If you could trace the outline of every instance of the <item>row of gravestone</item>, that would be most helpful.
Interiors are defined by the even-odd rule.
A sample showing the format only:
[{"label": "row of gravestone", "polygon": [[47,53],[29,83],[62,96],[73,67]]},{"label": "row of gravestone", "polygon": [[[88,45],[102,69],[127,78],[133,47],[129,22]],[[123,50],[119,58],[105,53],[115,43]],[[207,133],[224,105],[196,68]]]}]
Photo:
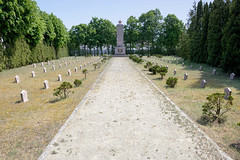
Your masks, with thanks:
[{"label": "row of gravestone", "polygon": [[[234,80],[235,74],[233,73],[231,73],[229,78],[231,79],[229,80]],[[212,75],[216,75],[216,69],[213,69],[212,71]],[[203,68],[201,65],[199,68],[199,71],[202,71],[203,69]],[[161,58],[153,57],[154,58],[161,61],[162,59]],[[190,69],[194,68],[193,67],[193,65],[190,65]],[[185,64],[183,62],[182,64],[183,68]],[[166,61],[169,63],[170,63],[170,61]],[[156,62],[157,66],[158,64],[158,62]],[[178,64],[178,61],[175,63]],[[165,62],[164,58],[163,61]],[[173,65],[173,60],[172,63]],[[153,63],[154,65],[154,62],[152,62]]]},{"label": "row of gravestone", "polygon": [[[225,97],[223,98],[228,99],[229,95],[230,97],[232,93],[232,90],[228,87],[224,89]],[[204,78],[201,82],[201,88],[205,88],[206,84],[207,83],[205,79]],[[184,80],[187,80],[188,79],[188,75],[186,72],[184,75]],[[230,73],[230,79],[233,80],[235,75],[233,72],[231,75]],[[216,69],[213,69],[212,71],[212,75],[216,75]],[[178,70],[174,69],[173,74],[176,75],[177,71]],[[201,67],[200,65],[199,70],[202,71],[202,66]],[[191,65],[190,67],[192,70],[193,65]],[[159,58],[156,57],[156,59],[160,60],[159,59]],[[155,64],[155,62],[152,62],[152,64]],[[156,65],[158,65],[158,62],[156,62]],[[182,66],[184,66],[184,63],[182,63]],[[160,66],[162,67],[163,65],[161,64]],[[168,69],[168,66],[165,67]]]},{"label": "row of gravestone", "polygon": [[[22,90],[20,94],[21,98],[21,101],[25,103],[26,102],[28,101],[28,95],[26,90]],[[48,89],[49,87],[49,83],[46,79],[44,82],[44,89]],[[15,82],[18,83],[20,82],[19,76],[17,74],[15,77]],[[101,58],[98,59],[93,61],[91,61],[86,64],[90,64],[89,65],[93,63],[94,62],[99,61]],[[58,81],[62,81],[62,77],[60,73],[58,76]],[[35,77],[35,73],[36,72],[32,71],[32,77]],[[69,68],[68,73],[68,75],[71,76],[71,71]],[[76,66],[75,68],[75,72],[76,72],[78,71]],[[80,67],[81,70],[83,68],[81,64]],[[85,63],[84,66],[86,66]]]}]

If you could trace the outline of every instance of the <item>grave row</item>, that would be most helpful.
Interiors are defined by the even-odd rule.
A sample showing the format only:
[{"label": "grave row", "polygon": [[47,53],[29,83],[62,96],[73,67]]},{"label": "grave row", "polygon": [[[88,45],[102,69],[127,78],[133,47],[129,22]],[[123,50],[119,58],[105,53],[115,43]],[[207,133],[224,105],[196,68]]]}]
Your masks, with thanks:
[{"label": "grave row", "polygon": [[[26,90],[22,90],[20,94],[21,97],[21,101],[25,103],[26,102],[28,101],[28,95]],[[95,62],[100,60],[101,58],[97,59],[93,61],[89,61],[86,65],[85,63],[83,66],[81,64],[79,68],[82,69],[88,65],[89,65]],[[44,80],[44,89],[49,89],[49,84],[48,80]],[[18,75],[15,76],[15,81],[16,83],[20,83],[20,79]],[[58,81],[62,81],[62,77],[60,73],[58,76]],[[32,77],[36,77],[35,73],[33,70],[31,73]],[[45,66],[43,69],[44,74],[45,73],[47,72]],[[71,76],[71,71],[69,68],[68,73],[68,75]],[[76,67],[74,69],[76,73],[78,70],[78,68]],[[55,70],[55,66],[54,65],[52,66],[53,70]],[[33,64],[33,67],[36,68],[36,64]],[[65,64],[66,66],[66,63]]]}]

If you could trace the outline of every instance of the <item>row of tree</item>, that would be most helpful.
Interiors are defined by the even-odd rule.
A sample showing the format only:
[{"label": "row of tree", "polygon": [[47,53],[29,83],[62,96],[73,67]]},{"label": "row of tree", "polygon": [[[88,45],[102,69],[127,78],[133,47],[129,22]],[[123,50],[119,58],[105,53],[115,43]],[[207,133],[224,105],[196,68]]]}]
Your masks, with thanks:
[{"label": "row of tree", "polygon": [[197,4],[195,3],[189,13],[189,17],[187,25],[187,29],[182,33],[177,49],[178,55],[184,58],[184,59],[200,63],[206,63],[213,66],[219,66],[223,68],[226,72],[233,72],[236,74],[240,75],[240,0],[214,0],[213,3],[204,3],[200,0]]},{"label": "row of tree", "polygon": [[93,17],[89,24],[80,24],[72,27],[69,32],[70,37],[70,41],[68,46],[70,55],[76,55],[74,54],[82,55],[93,54],[91,53],[98,54],[100,50],[102,55],[103,53],[103,47],[106,47],[108,53],[114,53],[114,47],[116,44],[116,28],[112,22],[108,20],[100,18],[94,17]]},{"label": "row of tree", "polygon": [[127,19],[127,23],[125,26],[124,38],[127,49],[129,49],[128,53],[132,53],[133,49],[137,51],[141,47],[141,52],[139,53],[143,53],[147,48],[148,54],[167,54],[176,55],[176,47],[179,41],[179,38],[182,33],[184,29],[184,25],[182,21],[177,18],[174,14],[170,14],[163,18],[159,9],[154,9],[156,10],[151,10],[146,13],[142,13],[140,17],[138,18],[131,16]]},{"label": "row of tree", "polygon": [[0,14],[1,12],[0,21],[0,39],[1,37],[0,46],[0,70],[7,68],[12,68],[21,66],[37,62],[50,60],[55,58],[59,58],[63,56],[67,56],[68,54],[66,46],[69,38],[67,30],[62,21],[54,15],[41,11],[34,0],[23,0],[19,1],[13,0],[0,0]]}]

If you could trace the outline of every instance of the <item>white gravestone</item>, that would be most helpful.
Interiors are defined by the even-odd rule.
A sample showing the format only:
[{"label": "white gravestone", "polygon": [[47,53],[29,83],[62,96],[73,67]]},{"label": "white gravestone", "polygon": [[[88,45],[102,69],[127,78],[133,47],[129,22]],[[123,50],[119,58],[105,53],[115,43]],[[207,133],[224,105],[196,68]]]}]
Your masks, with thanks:
[{"label": "white gravestone", "polygon": [[36,77],[35,74],[35,72],[33,70],[31,73],[32,77]]},{"label": "white gravestone", "polygon": [[16,75],[15,78],[15,82],[18,83],[20,82],[20,79],[18,75]]},{"label": "white gravestone", "polygon": [[36,68],[36,64],[34,62],[33,67]]},{"label": "white gravestone", "polygon": [[47,80],[45,80],[44,83],[44,89],[48,89],[49,88],[49,84]]},{"label": "white gravestone", "polygon": [[233,80],[235,75],[236,74],[232,73],[230,75],[230,79]]},{"label": "white gravestone", "polygon": [[212,75],[216,75],[216,69],[213,69],[212,71]]},{"label": "white gravestone", "polygon": [[71,62],[69,60],[69,65],[71,65]]},{"label": "white gravestone", "polygon": [[58,76],[58,81],[62,81],[62,77],[60,73]]},{"label": "white gravestone", "polygon": [[41,64],[42,68],[44,65],[44,63],[42,61]]},{"label": "white gravestone", "polygon": [[69,68],[68,73],[68,75],[71,76],[71,70]]},{"label": "white gravestone", "polygon": [[50,62],[48,60],[47,64],[50,65]]},{"label": "white gravestone", "polygon": [[56,62],[52,61],[52,65],[56,64],[54,63]]},{"label": "white gravestone", "polygon": [[62,64],[59,64],[59,68],[62,68]]},{"label": "white gravestone", "polygon": [[82,65],[80,65],[80,69],[82,69]]},{"label": "white gravestone", "polygon": [[65,66],[67,66],[67,62],[65,62]]},{"label": "white gravestone", "polygon": [[45,67],[43,69],[44,74],[45,73],[47,72],[47,71]]},{"label": "white gravestone", "polygon": [[204,78],[201,83],[201,88],[205,88],[206,84],[206,80]]},{"label": "white gravestone", "polygon": [[202,66],[200,66],[199,69],[199,71],[202,71]]},{"label": "white gravestone", "polygon": [[188,74],[186,72],[184,75],[184,80],[187,80],[188,78]]},{"label": "white gravestone", "polygon": [[225,88],[224,91],[226,94],[224,98],[227,100],[230,95],[231,97],[232,91],[230,88]]},{"label": "white gravestone", "polygon": [[79,71],[78,70],[77,66],[76,68],[75,66],[75,72]]},{"label": "white gravestone", "polygon": [[21,95],[20,93],[21,97],[21,101],[25,103],[26,102],[28,101],[28,97],[27,92],[26,90],[22,90]]},{"label": "white gravestone", "polygon": [[184,67],[184,63],[182,63],[183,68]]},{"label": "white gravestone", "polygon": [[174,75],[176,75],[177,70],[175,68],[174,71]]},{"label": "white gravestone", "polygon": [[52,69],[55,70],[55,65],[52,65]]}]

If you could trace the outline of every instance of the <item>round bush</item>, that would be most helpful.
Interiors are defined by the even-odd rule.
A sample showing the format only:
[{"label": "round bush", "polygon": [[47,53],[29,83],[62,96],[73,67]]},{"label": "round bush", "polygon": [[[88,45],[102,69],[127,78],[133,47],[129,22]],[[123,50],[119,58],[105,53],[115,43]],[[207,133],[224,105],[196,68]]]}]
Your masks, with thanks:
[{"label": "round bush", "polygon": [[166,82],[166,83],[169,87],[174,88],[177,83],[178,79],[179,78],[169,77]]}]

